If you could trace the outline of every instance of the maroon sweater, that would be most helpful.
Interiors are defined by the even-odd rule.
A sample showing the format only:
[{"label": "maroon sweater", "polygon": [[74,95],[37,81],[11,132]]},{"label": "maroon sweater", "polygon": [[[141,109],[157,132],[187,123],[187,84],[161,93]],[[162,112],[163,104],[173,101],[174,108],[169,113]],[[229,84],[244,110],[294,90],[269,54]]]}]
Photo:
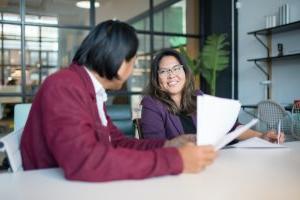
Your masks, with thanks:
[{"label": "maroon sweater", "polygon": [[178,174],[182,172],[183,166],[181,158],[177,149],[173,148],[160,148],[164,145],[164,140],[141,140],[126,138],[113,124],[108,115],[107,117],[108,121],[107,127],[103,126],[100,120],[97,109],[95,93],[91,80],[84,68],[73,63],[71,66],[56,73],[50,76],[46,79],[35,97],[21,140],[21,151],[24,170],[58,167],[62,168],[67,179],[87,181],[105,181],[125,179],[141,179],[149,177],[171,174]]}]

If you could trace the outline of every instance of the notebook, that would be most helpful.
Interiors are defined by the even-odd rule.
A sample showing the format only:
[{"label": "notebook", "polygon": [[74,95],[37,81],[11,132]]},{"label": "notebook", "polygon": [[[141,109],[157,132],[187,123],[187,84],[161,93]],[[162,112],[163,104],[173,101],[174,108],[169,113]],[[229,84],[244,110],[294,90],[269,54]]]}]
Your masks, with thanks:
[{"label": "notebook", "polygon": [[287,147],[281,144],[272,143],[268,141],[257,137],[253,137],[243,141],[241,141],[237,143],[230,146],[230,147],[243,148],[287,148]]}]

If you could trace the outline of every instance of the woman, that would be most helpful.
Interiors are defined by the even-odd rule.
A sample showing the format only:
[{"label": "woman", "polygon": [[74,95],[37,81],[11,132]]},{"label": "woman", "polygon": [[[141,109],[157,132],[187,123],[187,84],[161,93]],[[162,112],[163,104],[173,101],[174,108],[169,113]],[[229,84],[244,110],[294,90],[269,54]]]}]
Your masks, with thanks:
[{"label": "woman", "polygon": [[[113,124],[106,112],[105,103],[107,96],[105,90],[119,90],[132,72],[138,46],[138,40],[134,29],[126,23],[109,20],[98,25],[87,35],[77,51],[70,66],[50,76],[46,79],[36,95],[21,139],[21,152],[24,170],[58,167],[62,168],[66,177],[73,180],[90,181],[105,181],[125,179],[141,179],[149,177],[171,174],[178,174],[182,172],[189,173],[200,171],[212,162],[215,157],[215,152],[211,146],[198,147],[189,142],[189,137],[179,137],[169,141],[163,140],[140,140],[126,138]],[[176,145],[177,147],[170,147]]]},{"label": "woman", "polygon": [[[188,133],[196,134],[196,96],[202,94],[201,90],[195,92],[193,76],[182,56],[177,51],[170,49],[166,49],[159,52],[153,60],[148,89],[148,96],[144,97],[142,101],[142,107],[141,130],[144,138],[149,139],[171,139],[180,135]],[[248,130],[239,137],[238,140],[243,140],[252,137],[261,137],[273,142],[277,140],[277,134],[271,130],[266,134],[251,130]],[[285,140],[283,133],[280,141],[281,143]],[[237,123],[234,128],[239,125]]]}]

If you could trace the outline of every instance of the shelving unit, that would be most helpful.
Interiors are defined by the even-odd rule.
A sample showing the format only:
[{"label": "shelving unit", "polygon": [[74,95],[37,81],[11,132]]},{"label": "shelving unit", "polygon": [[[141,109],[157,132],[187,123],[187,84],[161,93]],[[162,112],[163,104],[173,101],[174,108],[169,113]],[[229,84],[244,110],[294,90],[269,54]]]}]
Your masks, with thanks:
[{"label": "shelving unit", "polygon": [[[265,47],[267,52],[267,56],[265,57],[248,59],[247,61],[251,61],[255,63],[255,64],[266,76],[267,80],[272,80],[272,62],[274,61],[283,60],[296,59],[300,58],[300,53],[288,54],[280,56],[271,56],[272,54],[272,35],[274,34],[286,32],[295,30],[300,29],[300,21],[282,25],[270,28],[262,29],[250,32],[248,32],[249,35],[253,35],[257,39],[259,43]],[[271,96],[271,90],[269,86],[267,89],[267,97],[270,98]],[[260,65],[260,61],[266,64],[266,70]],[[259,37],[258,38],[259,34],[261,36],[265,36],[264,41]]]},{"label": "shelving unit", "polygon": [[298,29],[300,29],[300,21],[295,21],[297,22],[294,22],[287,24],[282,25],[270,28],[257,30],[256,31],[248,32],[248,34],[266,35],[269,34],[274,33],[278,33],[290,31]]},{"label": "shelving unit", "polygon": [[267,57],[257,58],[249,59],[246,61],[266,62],[273,60],[273,61],[280,60],[285,60],[297,58],[300,58],[300,53],[295,53],[297,54],[288,54],[281,56],[277,56]]}]

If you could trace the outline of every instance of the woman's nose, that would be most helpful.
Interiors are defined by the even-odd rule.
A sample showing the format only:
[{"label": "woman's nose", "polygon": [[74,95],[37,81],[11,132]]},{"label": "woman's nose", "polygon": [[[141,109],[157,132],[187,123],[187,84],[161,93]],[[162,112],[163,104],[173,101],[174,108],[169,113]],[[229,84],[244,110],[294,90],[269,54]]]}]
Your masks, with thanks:
[{"label": "woman's nose", "polygon": [[169,70],[171,71],[168,71],[168,76],[166,77],[171,78],[175,76],[176,75],[172,72],[174,71]]}]

